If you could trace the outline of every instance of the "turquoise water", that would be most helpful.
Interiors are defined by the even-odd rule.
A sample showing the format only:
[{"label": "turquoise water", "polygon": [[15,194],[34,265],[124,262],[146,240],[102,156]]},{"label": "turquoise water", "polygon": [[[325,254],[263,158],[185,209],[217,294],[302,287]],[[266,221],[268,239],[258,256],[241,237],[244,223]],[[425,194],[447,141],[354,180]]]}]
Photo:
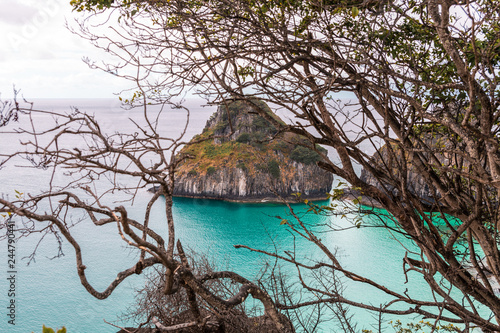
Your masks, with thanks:
[{"label": "turquoise water", "polygon": [[[0,271],[0,300],[5,313],[0,318],[0,332],[40,332],[43,324],[53,327],[67,326],[69,333],[114,332],[118,330],[103,320],[123,326],[128,324],[119,318],[134,302],[134,290],[144,286],[143,276],[133,276],[120,285],[108,299],[99,301],[86,292],[79,282],[75,267],[74,253],[68,244],[63,244],[64,256],[51,260],[57,253],[57,240],[50,236],[39,243],[40,234],[25,238],[17,234],[16,326],[7,324],[7,269]],[[188,247],[213,259],[221,269],[231,269],[250,279],[254,278],[262,268],[264,257],[244,249],[235,249],[233,245],[240,244],[272,252],[276,247],[280,251],[296,249],[298,255],[314,261],[325,257],[317,248],[289,231],[275,216],[287,217],[288,211],[286,207],[278,204],[247,204],[184,198],[176,198],[174,202],[174,215],[176,227],[176,236]],[[318,230],[321,240],[330,248],[336,250],[344,267],[360,274],[366,274],[378,283],[394,288],[401,293],[408,288],[411,295],[418,297],[427,297],[426,284],[418,277],[412,277],[410,283],[405,284],[402,268],[403,247],[385,228],[351,228],[337,232],[325,232],[326,226],[334,224],[339,227],[352,227],[352,220],[348,218],[317,216],[305,216],[306,221]],[[95,288],[102,292],[113,280],[118,272],[131,266],[137,258],[137,252],[128,248],[120,238],[114,225],[96,228],[87,221],[82,221],[73,228],[73,233],[81,245],[88,278]],[[136,113],[119,109],[117,101],[104,100],[76,101],[43,101],[38,107],[59,111],[68,109],[68,105],[79,105],[81,110],[90,110],[103,119],[103,128],[110,130],[133,130],[127,117],[133,117]],[[16,190],[34,193],[45,186],[51,173],[13,166],[0,170],[1,194],[12,197]],[[377,306],[388,298],[380,293],[353,283],[345,283],[345,294],[355,300],[370,303]],[[171,135],[179,132],[179,124],[185,120],[185,114],[178,110],[169,110],[167,119],[161,123],[161,132]],[[194,107],[186,140],[201,130],[212,111]],[[142,221],[142,212],[151,196],[145,189],[136,194],[133,206],[129,206],[129,216]],[[153,209],[151,226],[166,239],[167,232],[162,206],[158,205]],[[355,321],[359,322],[360,327],[369,328],[374,321],[372,315],[365,311],[351,311]],[[9,135],[0,133],[0,147],[2,152],[14,149],[16,144]],[[6,241],[0,241],[0,260],[7,264]],[[341,332],[332,321],[321,326],[323,331]],[[36,249],[36,260],[27,265],[28,259],[23,257],[30,255]],[[411,249],[414,245],[403,239],[398,240]],[[46,124],[44,117],[36,119],[37,124]],[[292,268],[285,266],[284,271],[293,272]]]},{"label": "turquoise water", "polygon": [[[42,324],[54,327],[66,326],[69,332],[116,332],[115,328],[105,323],[104,320],[122,325],[118,318],[133,302],[134,289],[143,286],[143,277],[134,276],[117,289],[109,299],[101,301],[90,296],[79,283],[75,268],[74,257],[69,246],[64,246],[66,254],[63,258],[49,260],[56,252],[54,241],[48,239],[40,245],[36,261],[28,266],[19,265],[17,323],[14,331],[5,321],[1,322],[2,331],[17,332],[39,331]],[[241,244],[272,252],[274,243],[282,250],[293,250],[294,236],[274,216],[279,215],[284,218],[288,210],[281,205],[269,204],[243,204],[184,198],[176,198],[174,202],[174,213],[177,235],[184,245],[215,259],[222,268],[231,269],[250,279],[256,276],[262,266],[263,257],[244,249],[235,249],[232,245]],[[321,234],[323,242],[333,248],[338,248],[340,258],[345,267],[359,273],[367,273],[376,281],[403,291],[405,287],[401,275],[401,261],[402,249],[395,245],[387,231],[375,228],[363,229]],[[114,278],[119,270],[129,267],[136,257],[136,253],[123,245],[113,225],[97,229],[86,223],[80,223],[73,232],[81,243],[89,279],[98,290],[103,290]],[[380,302],[382,295],[352,284],[347,287],[346,293],[358,301]],[[297,237],[295,247],[299,255],[319,260],[321,253],[313,246]],[[166,227],[159,207],[153,214],[152,226],[166,238]],[[32,239],[21,239],[17,245],[20,256],[29,254],[35,245]],[[150,197],[149,192],[139,193],[132,216],[139,217],[141,209]],[[368,324],[372,319],[369,313],[354,311],[355,317],[361,324]],[[305,219],[312,224],[322,224],[330,221],[330,217],[310,216]],[[425,285],[414,281],[412,285],[419,295]],[[6,290],[3,278],[0,290]],[[325,331],[334,330],[334,327],[325,326]],[[347,226],[348,220],[338,222]]]}]

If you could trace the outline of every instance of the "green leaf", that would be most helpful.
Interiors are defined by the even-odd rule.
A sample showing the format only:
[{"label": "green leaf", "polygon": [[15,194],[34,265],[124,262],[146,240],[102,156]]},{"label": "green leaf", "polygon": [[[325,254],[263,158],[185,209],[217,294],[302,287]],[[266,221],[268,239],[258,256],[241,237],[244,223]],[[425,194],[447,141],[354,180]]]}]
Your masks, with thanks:
[{"label": "green leaf", "polygon": [[351,12],[351,16],[354,18],[359,15],[359,9],[356,7],[352,7]]},{"label": "green leaf", "polygon": [[46,333],[55,333],[55,332],[52,328],[46,327],[44,324],[43,327],[43,331],[41,332]]},{"label": "green leaf", "polygon": [[67,333],[67,331],[65,327],[63,326],[62,328],[57,331],[57,333]]},{"label": "green leaf", "polygon": [[288,220],[286,219],[282,219],[280,223],[280,225],[283,225],[288,223]]}]

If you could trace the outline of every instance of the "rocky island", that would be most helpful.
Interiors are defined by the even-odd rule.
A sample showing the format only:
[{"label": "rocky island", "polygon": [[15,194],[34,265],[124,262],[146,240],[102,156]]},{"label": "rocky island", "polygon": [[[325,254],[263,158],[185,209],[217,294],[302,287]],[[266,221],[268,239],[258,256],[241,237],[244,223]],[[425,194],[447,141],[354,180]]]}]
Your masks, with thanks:
[{"label": "rocky island", "polygon": [[[332,174],[318,167],[316,162],[321,159],[320,153],[326,154],[326,150],[318,146],[312,146],[304,137],[289,133],[278,133],[271,123],[254,111],[252,107],[239,100],[226,106],[220,106],[208,121],[202,133],[196,136],[181,150],[180,154],[187,157],[177,169],[174,196],[257,202],[267,201],[292,200],[294,193],[301,193],[302,198],[310,200],[326,199],[331,189],[333,178]],[[256,101],[257,104],[276,120],[281,121],[263,101]]]}]

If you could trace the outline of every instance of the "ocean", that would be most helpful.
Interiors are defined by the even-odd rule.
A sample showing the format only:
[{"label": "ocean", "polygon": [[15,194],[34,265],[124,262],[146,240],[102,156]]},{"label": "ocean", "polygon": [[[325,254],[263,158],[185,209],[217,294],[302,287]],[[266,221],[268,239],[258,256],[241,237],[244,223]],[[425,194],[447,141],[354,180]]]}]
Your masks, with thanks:
[{"label": "ocean", "polygon": [[[133,322],[122,318],[134,305],[134,292],[145,284],[144,276],[132,276],[119,286],[107,300],[94,299],[80,284],[76,271],[74,250],[67,242],[62,243],[63,255],[58,253],[57,238],[39,233],[26,236],[15,232],[15,269],[8,268],[9,253],[6,237],[0,243],[0,257],[2,270],[0,274],[1,332],[41,332],[42,325],[57,328],[65,326],[69,333],[116,332],[119,326],[131,326]],[[319,249],[289,230],[276,216],[287,217],[289,213],[285,206],[271,203],[259,204],[237,203],[197,199],[175,198],[173,207],[177,238],[183,242],[184,247],[205,255],[221,269],[231,269],[249,279],[254,279],[265,266],[266,256],[233,247],[240,244],[268,251],[296,250],[297,255],[315,261],[323,257]],[[405,248],[414,249],[414,245],[382,228],[353,228],[354,215],[340,216],[321,216],[304,213],[304,219],[317,230],[323,242],[336,251],[343,266],[360,274],[367,274],[375,281],[403,292],[406,288],[416,298],[427,294],[425,282],[417,276],[411,276],[410,283],[405,283],[402,266]],[[114,280],[118,272],[133,265],[139,254],[122,241],[114,224],[97,228],[84,219],[72,227],[72,232],[81,245],[88,278],[98,291],[102,291]],[[137,131],[130,119],[140,116],[142,110],[124,110],[117,99],[81,100],[36,100],[35,109],[69,113],[74,108],[95,114],[107,132],[124,131]],[[20,194],[35,193],[46,185],[51,176],[50,170],[26,168],[26,161],[20,159],[0,170],[0,195],[11,199]],[[194,135],[200,132],[215,108],[201,106],[202,101],[193,99],[187,102],[190,112],[190,121],[183,138],[186,142]],[[185,110],[167,108],[158,124],[159,132],[167,136],[178,136],[186,119]],[[377,306],[387,299],[385,295],[361,285],[346,282],[344,286],[346,295],[357,301],[363,301]],[[17,126],[30,123],[23,115],[20,121],[0,130],[0,152],[6,153],[20,148],[20,141],[10,132]],[[130,217],[142,220],[144,208],[151,196],[147,189],[141,189],[135,195],[133,203],[126,203]],[[374,313],[352,309],[353,320],[359,323],[358,328],[370,329],[375,322]],[[151,225],[164,238],[168,234],[162,209],[159,205],[153,209]],[[319,332],[343,332],[332,320],[320,325]],[[51,115],[33,117],[33,124],[43,129],[52,120]],[[9,323],[9,305],[13,298],[15,302],[15,325]],[[11,272],[15,270],[14,297],[9,296]],[[123,199],[119,194],[110,197],[109,205],[121,203]],[[283,269],[293,276],[296,268],[285,265]],[[343,231],[328,231],[330,226],[343,227]],[[82,142],[64,142],[68,147],[77,146]],[[56,182],[68,181],[61,175],[56,175]],[[293,207],[302,212],[305,208],[299,204]],[[22,222],[19,217],[13,217],[19,227]],[[75,214],[68,217],[77,221],[79,216]],[[4,236],[7,229],[1,229]],[[385,316],[386,321],[393,319]],[[30,257],[35,251],[36,257]]]}]

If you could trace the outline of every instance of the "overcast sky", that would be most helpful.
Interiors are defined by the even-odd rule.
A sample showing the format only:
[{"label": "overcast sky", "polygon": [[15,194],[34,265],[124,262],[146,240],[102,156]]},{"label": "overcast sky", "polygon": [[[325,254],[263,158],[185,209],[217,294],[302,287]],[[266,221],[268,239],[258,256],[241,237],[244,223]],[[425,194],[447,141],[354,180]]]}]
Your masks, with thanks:
[{"label": "overcast sky", "polygon": [[2,98],[12,97],[13,85],[27,98],[114,98],[114,94],[127,87],[129,83],[97,70],[92,70],[82,61],[82,57],[89,57],[96,60],[106,57],[86,41],[68,31],[65,27],[65,20],[72,23],[79,14],[71,12],[70,0],[0,0],[0,92]]}]

